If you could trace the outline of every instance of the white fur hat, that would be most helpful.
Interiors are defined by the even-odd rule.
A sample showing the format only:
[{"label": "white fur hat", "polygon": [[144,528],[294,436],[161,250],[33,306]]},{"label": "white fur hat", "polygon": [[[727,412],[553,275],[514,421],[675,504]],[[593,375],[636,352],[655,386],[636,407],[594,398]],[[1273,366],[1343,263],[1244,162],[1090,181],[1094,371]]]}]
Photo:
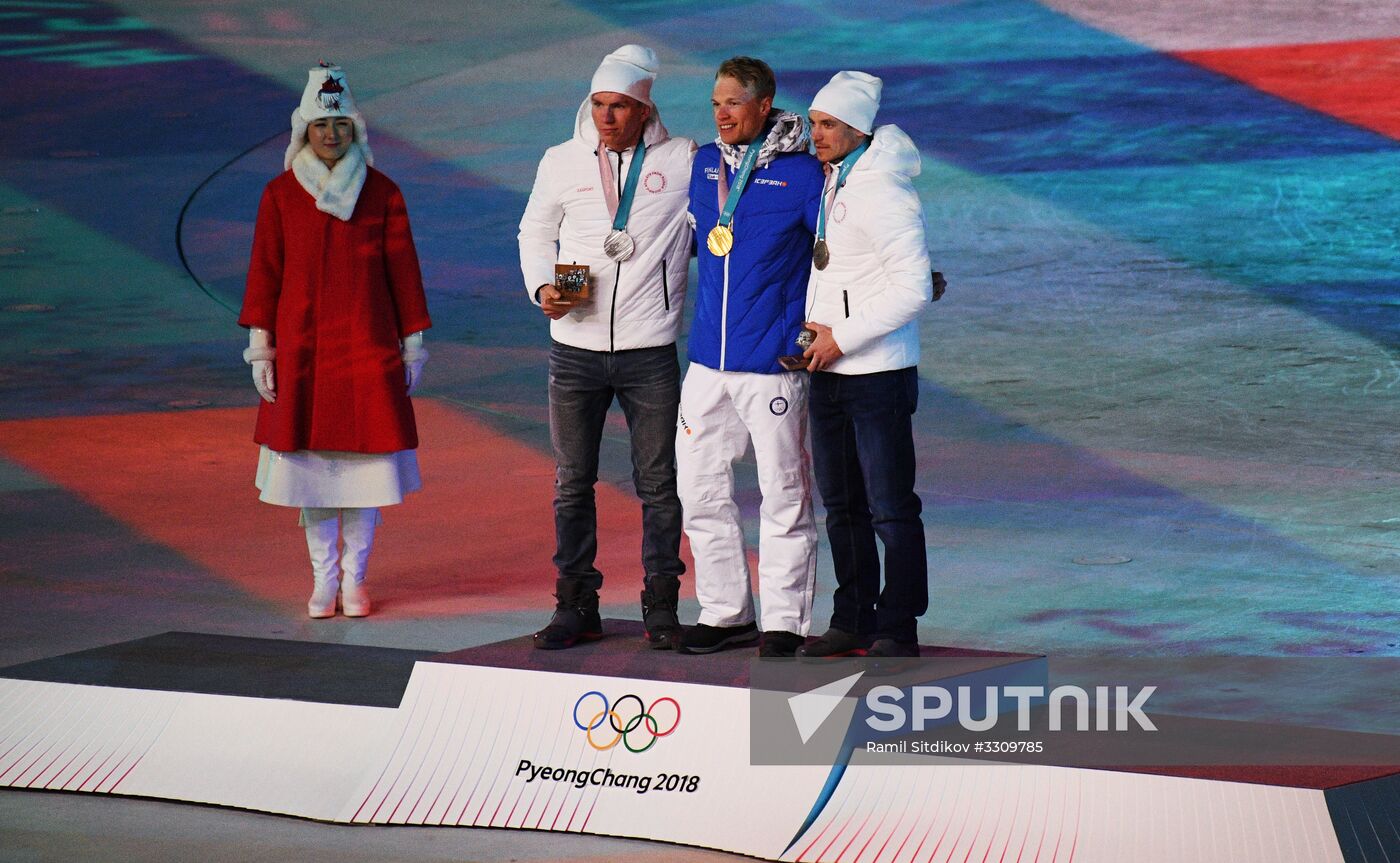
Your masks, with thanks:
[{"label": "white fur hat", "polygon": [[342,69],[337,66],[323,65],[308,71],[308,80],[299,105],[291,115],[291,138],[284,157],[284,168],[290,168],[294,158],[306,144],[307,128],[312,121],[328,117],[349,117],[355,126],[355,143],[360,146],[367,164],[373,164],[373,158],[368,145],[367,129],[363,117],[357,110]]},{"label": "white fur hat", "polygon": [[654,108],[651,98],[651,88],[659,69],[659,61],[653,50],[640,45],[630,44],[623,46],[606,56],[592,77],[589,95],[601,92],[616,92],[630,97]]},{"label": "white fur hat", "polygon": [[879,107],[883,82],[880,78],[858,71],[840,71],[817,93],[811,105],[811,110],[823,112],[837,118],[863,133],[870,134],[874,127],[874,120]]}]

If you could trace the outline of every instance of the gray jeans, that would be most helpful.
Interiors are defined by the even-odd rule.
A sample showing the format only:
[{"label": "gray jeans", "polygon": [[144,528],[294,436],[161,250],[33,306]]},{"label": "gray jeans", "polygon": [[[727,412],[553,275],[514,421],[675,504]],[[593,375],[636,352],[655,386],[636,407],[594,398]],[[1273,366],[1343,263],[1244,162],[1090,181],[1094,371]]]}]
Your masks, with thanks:
[{"label": "gray jeans", "polygon": [[560,578],[580,580],[584,586],[597,591],[604,577],[596,567],[597,527],[595,494],[601,437],[609,407],[615,397],[623,411],[630,434],[634,486],[642,504],[642,564],[645,577],[682,575],[685,567],[680,558],[681,508],[677,495],[674,445],[679,399],[679,366],[675,345],[613,352],[584,350],[554,342],[549,359],[549,396],[551,440],[556,462],[556,495],[554,506],[557,544],[554,562]]}]

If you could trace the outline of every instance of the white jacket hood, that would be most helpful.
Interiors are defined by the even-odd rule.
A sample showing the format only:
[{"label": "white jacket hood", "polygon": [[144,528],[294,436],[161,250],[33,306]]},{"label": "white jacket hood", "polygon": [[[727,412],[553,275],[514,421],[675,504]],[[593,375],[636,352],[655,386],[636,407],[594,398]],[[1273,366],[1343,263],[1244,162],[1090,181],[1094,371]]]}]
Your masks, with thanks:
[{"label": "white jacket hood", "polygon": [[886,171],[910,178],[917,177],[921,171],[921,157],[917,147],[907,134],[892,123],[875,128],[870,146],[852,169],[852,174],[864,171]]},{"label": "white jacket hood", "polygon": [[[599,136],[591,117],[591,98],[585,98],[576,116],[574,139],[584,144],[591,151],[596,151],[599,145]],[[668,131],[660,119],[658,110],[654,107],[643,128],[642,137],[648,148],[670,138]]]}]

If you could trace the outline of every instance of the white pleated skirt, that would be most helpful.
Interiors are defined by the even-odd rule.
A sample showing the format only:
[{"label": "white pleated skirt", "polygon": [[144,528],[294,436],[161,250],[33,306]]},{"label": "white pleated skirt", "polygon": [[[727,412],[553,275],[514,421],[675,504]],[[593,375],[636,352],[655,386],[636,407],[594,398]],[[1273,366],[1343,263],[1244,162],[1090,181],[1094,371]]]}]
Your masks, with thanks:
[{"label": "white pleated skirt", "polygon": [[306,508],[357,508],[391,506],[401,503],[405,495],[422,488],[415,449],[383,454],[371,454],[325,451],[276,452],[263,445],[259,453],[255,482],[263,502],[282,506]]}]

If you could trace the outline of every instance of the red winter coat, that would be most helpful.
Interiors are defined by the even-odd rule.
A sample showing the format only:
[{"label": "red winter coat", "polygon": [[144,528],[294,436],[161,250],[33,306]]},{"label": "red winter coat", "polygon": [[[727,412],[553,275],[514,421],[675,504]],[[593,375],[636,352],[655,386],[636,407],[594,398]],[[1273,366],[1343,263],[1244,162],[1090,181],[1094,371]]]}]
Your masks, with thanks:
[{"label": "red winter coat", "polygon": [[407,394],[399,339],[431,326],[405,203],[396,184],[371,167],[349,222],[317,210],[314,201],[289,169],[266,185],[259,208],[240,325],[271,330],[275,347],[276,403],[260,402],[254,440],[276,451],[310,450],[385,453],[418,447],[413,409]]}]

